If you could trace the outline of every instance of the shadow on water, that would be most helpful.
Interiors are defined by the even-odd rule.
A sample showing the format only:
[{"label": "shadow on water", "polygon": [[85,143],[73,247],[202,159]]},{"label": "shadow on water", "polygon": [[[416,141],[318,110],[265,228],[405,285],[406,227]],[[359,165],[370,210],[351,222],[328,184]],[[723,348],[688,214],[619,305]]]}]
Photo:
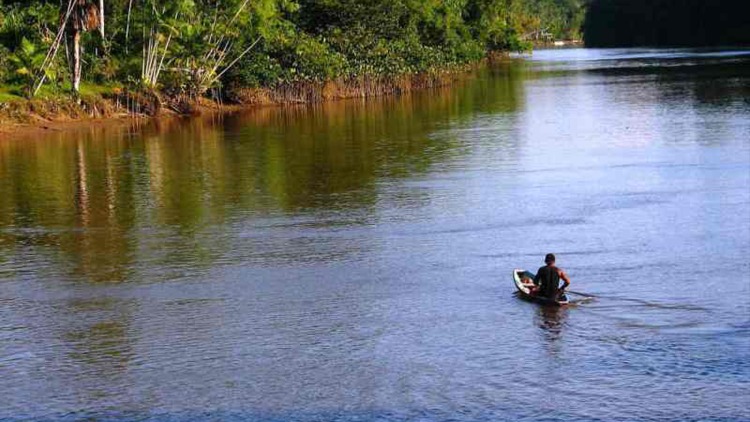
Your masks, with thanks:
[{"label": "shadow on water", "polygon": [[538,326],[545,332],[548,339],[552,341],[559,340],[562,334],[568,311],[567,307],[563,306],[539,306],[538,319]]},{"label": "shadow on water", "polygon": [[569,311],[566,306],[538,306],[538,312],[535,317],[535,323],[541,329],[542,345],[543,349],[551,356],[559,356],[562,352],[562,346],[561,341],[565,332],[567,315]]}]

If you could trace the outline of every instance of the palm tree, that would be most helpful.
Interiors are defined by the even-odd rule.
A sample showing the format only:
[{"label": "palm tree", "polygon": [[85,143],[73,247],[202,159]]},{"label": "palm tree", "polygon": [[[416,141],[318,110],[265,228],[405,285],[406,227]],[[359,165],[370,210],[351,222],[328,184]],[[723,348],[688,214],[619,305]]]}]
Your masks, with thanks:
[{"label": "palm tree", "polygon": [[44,83],[49,69],[53,63],[64,37],[66,38],[69,50],[73,50],[73,59],[71,64],[72,86],[74,92],[78,93],[80,89],[81,69],[81,48],[80,39],[83,32],[98,28],[102,38],[104,34],[104,0],[68,0],[66,4],[61,1],[60,16],[60,27],[53,42],[39,67],[41,75],[38,81],[34,81],[33,87],[30,92],[31,96],[35,95]]},{"label": "palm tree", "polygon": [[[66,29],[68,44],[73,53],[72,72],[72,85],[73,89],[76,93],[80,91],[81,69],[81,36],[83,32],[89,31],[98,28],[102,37],[104,33],[103,0],[98,0],[98,4],[88,0],[70,0],[75,2],[72,13],[67,21]],[[61,10],[61,17],[65,11]]]}]

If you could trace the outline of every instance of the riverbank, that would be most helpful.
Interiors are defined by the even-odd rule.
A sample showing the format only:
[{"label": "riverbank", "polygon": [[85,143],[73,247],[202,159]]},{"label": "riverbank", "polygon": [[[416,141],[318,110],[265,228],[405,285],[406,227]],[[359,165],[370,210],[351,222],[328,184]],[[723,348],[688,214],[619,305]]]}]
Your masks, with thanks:
[{"label": "riverbank", "polygon": [[321,82],[287,83],[272,87],[249,88],[245,87],[229,87],[220,99],[168,97],[156,93],[132,92],[116,89],[106,92],[80,96],[76,98],[68,94],[30,100],[18,98],[0,103],[0,139],[18,138],[79,128],[86,125],[118,124],[135,119],[167,118],[219,112],[229,112],[261,106],[280,106],[294,104],[310,104],[356,98],[367,98],[401,94],[449,85],[458,79],[485,65],[506,59],[507,55],[499,53],[475,63],[411,75],[387,76],[365,76],[348,79],[342,78]]},{"label": "riverbank", "polygon": [[[118,92],[111,94],[86,95],[76,99],[68,95],[64,95],[28,100],[24,99],[0,102],[0,139],[30,138],[37,135],[81,129],[82,127],[131,124],[134,120],[144,120],[156,118],[172,118],[187,114],[145,101],[142,95],[131,95]],[[201,100],[193,107],[194,113],[232,111],[242,107],[239,105],[225,105],[208,100]]]},{"label": "riverbank", "polygon": [[533,49],[541,49],[558,48],[563,47],[570,48],[583,47],[584,43],[582,39],[567,39],[563,40],[533,41]]}]

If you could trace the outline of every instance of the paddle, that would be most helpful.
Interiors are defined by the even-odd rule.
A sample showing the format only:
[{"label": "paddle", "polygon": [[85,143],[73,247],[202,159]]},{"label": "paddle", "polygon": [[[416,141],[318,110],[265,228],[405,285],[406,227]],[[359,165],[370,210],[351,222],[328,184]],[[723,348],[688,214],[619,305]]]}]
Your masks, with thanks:
[{"label": "paddle", "polygon": [[593,298],[597,297],[597,296],[589,294],[579,292],[568,290],[563,290],[567,293],[569,293],[579,295],[584,297],[588,297]]}]

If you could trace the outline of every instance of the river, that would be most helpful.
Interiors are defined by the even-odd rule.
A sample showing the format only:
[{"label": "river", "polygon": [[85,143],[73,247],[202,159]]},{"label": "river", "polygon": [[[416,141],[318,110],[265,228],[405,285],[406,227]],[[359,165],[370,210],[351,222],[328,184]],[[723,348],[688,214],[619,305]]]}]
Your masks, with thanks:
[{"label": "river", "polygon": [[[92,127],[33,139],[0,141],[0,420],[260,420],[265,421],[750,420],[750,50],[560,50],[541,50],[466,76],[453,86],[391,98],[343,101],[312,106],[270,107],[222,116]],[[563,309],[544,308],[516,298],[510,274],[515,267],[537,270],[546,252],[554,252],[573,282],[573,304]]]}]

